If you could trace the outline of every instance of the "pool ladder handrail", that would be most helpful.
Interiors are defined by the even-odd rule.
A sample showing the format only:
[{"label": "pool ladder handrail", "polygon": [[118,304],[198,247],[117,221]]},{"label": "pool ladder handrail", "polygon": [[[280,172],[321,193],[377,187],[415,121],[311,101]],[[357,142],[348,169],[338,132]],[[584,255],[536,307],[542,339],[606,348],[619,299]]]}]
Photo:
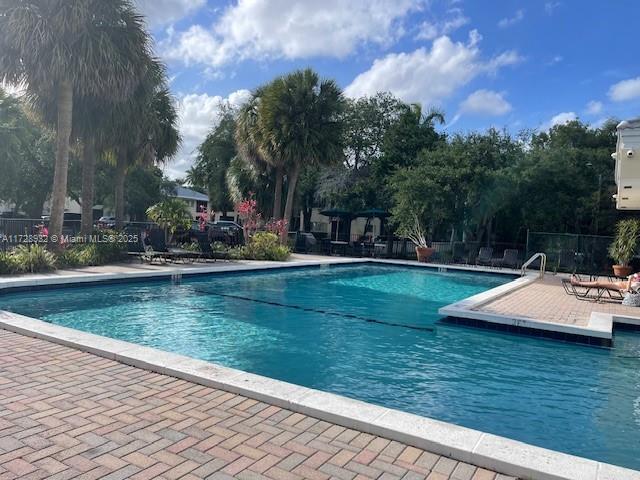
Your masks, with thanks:
[{"label": "pool ladder handrail", "polygon": [[521,271],[521,276],[525,276],[527,267],[531,265],[535,260],[539,258],[541,259],[539,273],[539,277],[542,278],[544,277],[546,266],[546,262],[547,258],[545,253],[537,252],[528,259],[522,266]]}]

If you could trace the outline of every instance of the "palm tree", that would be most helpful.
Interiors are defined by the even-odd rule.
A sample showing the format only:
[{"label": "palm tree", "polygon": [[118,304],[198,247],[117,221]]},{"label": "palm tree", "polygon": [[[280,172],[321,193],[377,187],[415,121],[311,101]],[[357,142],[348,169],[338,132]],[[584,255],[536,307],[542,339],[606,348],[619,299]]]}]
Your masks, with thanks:
[{"label": "palm tree", "polygon": [[236,144],[240,156],[246,163],[258,166],[262,163],[272,167],[275,171],[275,181],[273,201],[273,218],[278,219],[282,218],[282,196],[284,172],[285,166],[283,157],[279,156],[273,146],[264,135],[264,131],[261,126],[259,114],[259,107],[262,97],[270,85],[257,88],[250,100],[243,105],[239,110],[236,122]]},{"label": "palm tree", "polygon": [[106,96],[125,98],[133,91],[146,65],[141,59],[149,55],[149,39],[141,16],[136,13],[130,0],[3,0],[0,4],[0,80],[15,84],[26,84],[29,97],[55,98],[56,122],[56,157],[52,199],[50,234],[61,235],[67,187],[69,144],[73,121],[73,106],[75,97],[102,97]]},{"label": "palm tree", "polygon": [[122,228],[124,217],[124,187],[127,168],[137,164],[163,163],[176,154],[181,143],[181,137],[177,129],[178,115],[174,100],[166,84],[165,66],[156,59],[150,59],[149,68],[129,101],[115,105],[111,112],[112,121],[108,135],[112,148],[110,158],[116,167],[115,192],[116,228]]},{"label": "palm tree", "polygon": [[317,74],[310,69],[296,71],[276,79],[265,88],[257,106],[258,122],[262,136],[273,156],[282,159],[287,175],[287,194],[284,217],[287,221],[291,220],[296,189],[301,170],[304,166],[330,164],[340,160],[344,157],[342,113],[346,104],[341,90],[333,80],[320,80]]}]

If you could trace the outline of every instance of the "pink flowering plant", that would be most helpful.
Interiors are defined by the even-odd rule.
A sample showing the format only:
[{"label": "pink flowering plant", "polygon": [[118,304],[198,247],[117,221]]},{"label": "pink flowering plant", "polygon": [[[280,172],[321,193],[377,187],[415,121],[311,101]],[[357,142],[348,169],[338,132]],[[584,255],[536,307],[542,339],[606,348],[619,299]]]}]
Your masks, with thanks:
[{"label": "pink flowering plant", "polygon": [[249,198],[241,201],[237,204],[235,208],[241,218],[244,232],[245,241],[249,241],[257,231],[260,225],[262,217],[257,207],[257,203],[252,194],[251,193]]},{"label": "pink flowering plant", "polygon": [[288,231],[288,221],[284,219],[277,220],[271,219],[265,226],[266,230],[277,235],[281,244],[285,244],[287,239]]}]

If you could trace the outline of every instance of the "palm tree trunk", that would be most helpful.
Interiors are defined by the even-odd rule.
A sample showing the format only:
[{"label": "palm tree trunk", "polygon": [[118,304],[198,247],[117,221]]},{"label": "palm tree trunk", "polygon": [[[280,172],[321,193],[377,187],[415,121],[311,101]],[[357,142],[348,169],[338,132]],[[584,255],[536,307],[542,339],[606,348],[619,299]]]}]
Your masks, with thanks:
[{"label": "palm tree trunk", "polygon": [[286,203],[285,208],[284,218],[290,225],[293,211],[293,206],[295,198],[295,191],[300,171],[300,165],[294,165],[288,175],[288,182]]},{"label": "palm tree trunk", "polygon": [[91,233],[93,229],[93,215],[94,193],[94,183],[96,156],[95,149],[95,139],[89,135],[84,141],[82,169],[82,211],[81,220],[82,218],[81,232],[84,236]]},{"label": "palm tree trunk", "polygon": [[115,194],[115,207],[116,229],[122,229],[124,221],[124,189],[126,170],[126,152],[119,152],[117,157],[116,164]]},{"label": "palm tree trunk", "polygon": [[63,224],[65,203],[67,195],[67,185],[69,154],[69,143],[72,127],[73,93],[71,82],[67,80],[62,80],[58,86],[57,99],[58,117],[57,115],[56,156],[52,195],[51,209],[49,230],[50,238],[57,235],[57,241],[52,244],[52,248],[56,250],[60,248],[60,239]]},{"label": "palm tree trunk", "polygon": [[273,215],[274,219],[278,220],[282,218],[282,195],[283,181],[284,173],[282,168],[278,167],[276,170],[276,177],[274,197],[273,211]]}]

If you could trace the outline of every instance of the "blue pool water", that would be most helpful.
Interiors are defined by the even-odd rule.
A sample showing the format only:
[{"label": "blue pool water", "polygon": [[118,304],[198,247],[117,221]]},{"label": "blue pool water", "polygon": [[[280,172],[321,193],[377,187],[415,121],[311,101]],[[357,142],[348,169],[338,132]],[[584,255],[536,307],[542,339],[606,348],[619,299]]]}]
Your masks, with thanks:
[{"label": "blue pool water", "polygon": [[640,333],[616,332],[614,349],[604,349],[442,324],[437,308],[507,282],[509,277],[471,273],[441,273],[419,269],[369,265],[205,276],[186,279],[174,286],[168,280],[16,293],[0,296],[0,308],[73,328],[175,352],[267,376],[462,425],[545,447],[640,470]]}]

